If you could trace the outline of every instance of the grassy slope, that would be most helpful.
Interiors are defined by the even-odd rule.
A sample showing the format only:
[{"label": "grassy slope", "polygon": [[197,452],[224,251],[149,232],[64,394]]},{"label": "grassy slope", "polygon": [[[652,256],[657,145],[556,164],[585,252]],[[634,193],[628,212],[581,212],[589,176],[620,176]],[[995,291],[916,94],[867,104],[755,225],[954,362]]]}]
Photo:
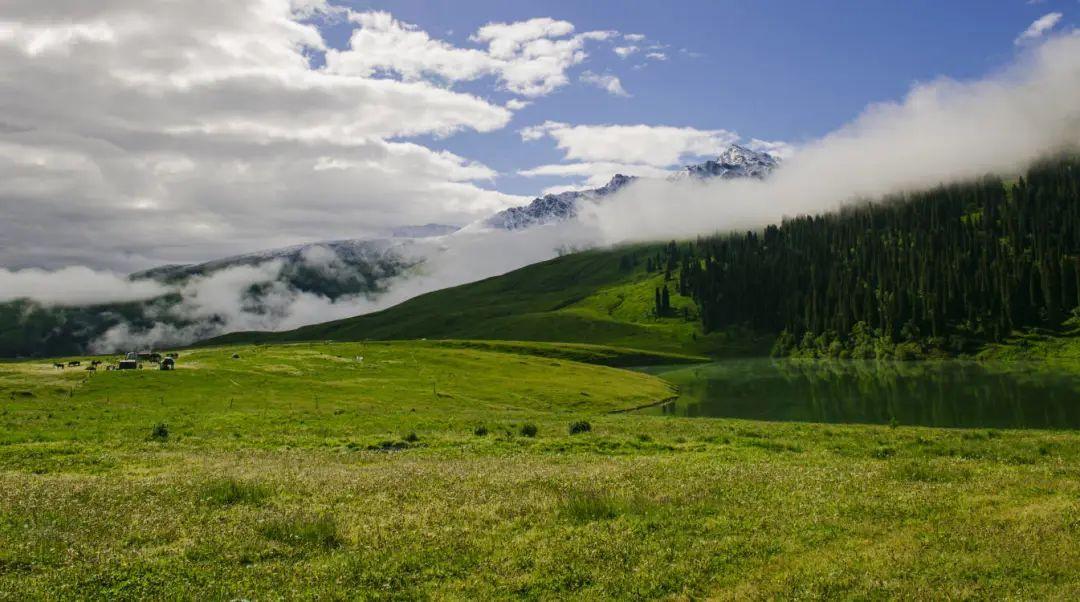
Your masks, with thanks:
[{"label": "grassy slope", "polygon": [[1001,344],[990,344],[978,354],[978,358],[987,360],[1058,361],[1073,363],[1080,362],[1080,319],[1074,318],[1067,321],[1058,332],[1037,331],[1017,332]]},{"label": "grassy slope", "polygon": [[[55,598],[467,598],[797,598],[844,597],[1077,599],[1080,592],[1080,435],[1072,432],[1000,431],[761,423],[608,413],[668,395],[668,385],[649,376],[551,358],[473,348],[474,343],[351,343],[203,349],[182,354],[179,370],[97,374],[54,370],[46,363],[0,363],[0,599]],[[565,425],[580,418],[592,422],[593,432],[570,436]],[[150,440],[151,426],[161,420],[169,425],[166,441]],[[518,434],[525,421],[539,426],[536,438]],[[491,430],[485,437],[473,434],[479,423]]]},{"label": "grassy slope", "polygon": [[[703,336],[693,300],[674,294],[671,301],[677,316],[657,318],[652,315],[655,288],[664,284],[662,274],[644,272],[644,247],[639,247],[640,265],[629,271],[620,270],[620,258],[630,250],[622,249],[586,251],[531,265],[504,275],[423,295],[377,313],[305,327],[284,333],[236,333],[215,339],[212,343],[267,342],[314,340],[474,339],[589,343],[689,354],[743,354],[767,352],[771,340],[758,340],[743,334],[715,333]],[[688,318],[681,317],[686,306]]]}]

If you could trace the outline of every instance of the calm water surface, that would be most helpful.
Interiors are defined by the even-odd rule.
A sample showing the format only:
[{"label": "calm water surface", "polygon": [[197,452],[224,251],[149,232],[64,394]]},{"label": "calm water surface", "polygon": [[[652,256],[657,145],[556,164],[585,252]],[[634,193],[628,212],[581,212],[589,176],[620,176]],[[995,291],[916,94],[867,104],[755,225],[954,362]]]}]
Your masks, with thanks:
[{"label": "calm water surface", "polygon": [[912,362],[744,359],[689,366],[650,367],[641,369],[680,386],[680,396],[674,403],[642,411],[683,416],[729,417],[764,420],[839,423],[867,423],[959,427],[1080,429],[1080,373],[1036,363],[985,363],[958,361]]}]

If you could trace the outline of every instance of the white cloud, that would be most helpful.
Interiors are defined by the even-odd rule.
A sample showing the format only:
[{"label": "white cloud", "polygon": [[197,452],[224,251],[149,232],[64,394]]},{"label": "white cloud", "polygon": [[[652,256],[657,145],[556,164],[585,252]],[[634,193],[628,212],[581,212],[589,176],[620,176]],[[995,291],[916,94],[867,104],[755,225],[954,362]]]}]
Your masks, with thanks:
[{"label": "white cloud", "polygon": [[581,74],[580,80],[584,83],[596,86],[612,95],[626,97],[630,96],[623,87],[619,78],[610,74],[597,74],[590,71],[587,71]]},{"label": "white cloud", "polygon": [[326,56],[327,71],[338,73],[344,73],[369,77],[381,70],[393,70],[406,79],[418,79],[426,75],[435,75],[451,81],[471,80],[496,72],[500,62],[482,50],[457,48],[445,42],[431,39],[427,33],[410,24],[400,22],[387,12],[375,11],[349,14],[349,20],[359,25],[352,33],[347,51],[330,50]]},{"label": "white cloud", "polygon": [[646,36],[642,34],[636,33],[631,33],[629,34],[624,34],[623,39],[629,42],[640,42],[645,40]]},{"label": "white cloud", "polygon": [[633,54],[639,51],[639,47],[632,45],[626,46],[618,46],[613,49],[616,54],[621,58],[627,58]]},{"label": "white cloud", "polygon": [[569,186],[574,189],[599,187],[604,185],[616,174],[653,178],[662,178],[670,174],[668,170],[649,165],[614,162],[596,162],[582,163],[573,163],[544,165],[529,169],[521,170],[517,174],[527,177],[586,177],[583,181]]},{"label": "white cloud", "polygon": [[95,271],[85,267],[69,267],[52,271],[38,269],[10,270],[0,269],[0,303],[20,299],[32,299],[41,304],[53,306],[73,306],[144,300],[164,294],[170,290],[159,283],[145,280],[131,281],[122,275],[106,271]]},{"label": "white cloud", "polygon": [[531,101],[527,101],[515,98],[508,100],[505,104],[506,108],[516,111],[528,107],[533,103]]},{"label": "white cloud", "polygon": [[[139,269],[162,263],[198,261],[233,253],[315,240],[370,236],[386,228],[411,223],[466,223],[519,200],[483,187],[495,172],[468,159],[400,139],[416,135],[448,136],[463,130],[489,132],[506,126],[514,109],[421,81],[397,81],[312,67],[310,56],[327,50],[318,25],[346,14],[320,0],[189,0],[185,1],[111,0],[101,2],[8,0],[0,20],[0,219],[0,265],[14,267],[57,267],[76,264],[119,270]],[[437,56],[440,46],[402,29],[409,43]],[[440,68],[468,72],[468,64],[447,58]]]},{"label": "white cloud", "polygon": [[650,52],[645,55],[647,59],[658,61],[666,61],[668,58],[666,54],[662,52]]},{"label": "white cloud", "polygon": [[1051,12],[1037,19],[1023,32],[1015,39],[1014,43],[1018,45],[1035,40],[1041,37],[1056,26],[1063,16],[1061,12]]},{"label": "white cloud", "polygon": [[753,138],[746,144],[747,148],[757,152],[764,152],[781,159],[787,160],[796,152],[794,146],[789,143],[782,141],[767,141]]},{"label": "white cloud", "polygon": [[726,130],[699,130],[694,128],[644,125],[574,125],[550,121],[541,125],[524,128],[519,133],[524,141],[533,141],[548,137],[552,138],[567,160],[591,162],[614,162],[647,165],[661,168],[674,166],[695,157],[720,154],[729,145],[738,140],[738,135]]},{"label": "white cloud", "polygon": [[416,26],[398,21],[386,12],[350,12],[349,19],[359,25],[350,38],[350,47],[345,50],[330,49],[325,55],[328,72],[369,77],[383,72],[396,73],[408,81],[429,77],[453,82],[474,80],[486,76],[496,76],[506,90],[525,96],[543,96],[568,83],[567,70],[587,59],[586,42],[605,40],[615,36],[615,31],[591,31],[573,35],[574,27],[571,23],[547,18],[538,18],[512,23],[489,23],[469,37],[472,42],[486,45],[486,49],[462,48],[432,38]]}]

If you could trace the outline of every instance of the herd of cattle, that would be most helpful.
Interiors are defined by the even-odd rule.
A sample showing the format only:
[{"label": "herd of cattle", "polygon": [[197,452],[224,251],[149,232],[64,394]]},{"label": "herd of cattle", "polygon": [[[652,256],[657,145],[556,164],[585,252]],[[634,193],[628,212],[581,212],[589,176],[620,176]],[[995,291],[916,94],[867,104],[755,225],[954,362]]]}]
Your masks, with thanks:
[{"label": "herd of cattle", "polygon": [[[115,362],[105,366],[105,371],[144,369],[144,361],[156,365],[161,370],[175,370],[176,360],[179,356],[179,353],[168,353],[164,355],[154,352],[131,352]],[[65,363],[53,363],[53,369],[80,368],[83,363],[79,360],[72,360]],[[92,360],[83,370],[95,373],[104,362],[100,360]]]}]

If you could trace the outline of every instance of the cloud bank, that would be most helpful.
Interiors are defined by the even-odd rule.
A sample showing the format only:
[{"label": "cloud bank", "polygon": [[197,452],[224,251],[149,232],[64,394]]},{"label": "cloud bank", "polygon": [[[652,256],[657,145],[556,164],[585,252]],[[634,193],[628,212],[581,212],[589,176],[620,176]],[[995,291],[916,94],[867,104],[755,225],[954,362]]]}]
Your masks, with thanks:
[{"label": "cloud bank", "polygon": [[147,300],[169,292],[169,288],[156,282],[148,281],[129,281],[126,276],[106,271],[96,271],[86,267],[68,267],[54,271],[35,269],[13,270],[0,269],[0,303],[23,299],[31,299],[43,305],[65,307]]},{"label": "cloud bank", "polygon": [[1080,34],[1073,33],[1050,39],[1023,54],[1016,63],[995,76],[969,83],[943,79],[915,86],[902,101],[872,105],[851,123],[820,139],[805,145],[766,181],[713,181],[708,183],[647,181],[631,186],[606,203],[592,207],[586,220],[604,233],[605,242],[685,237],[719,231],[761,227],[784,217],[828,211],[850,201],[879,199],[884,195],[972,179],[991,173],[1005,175],[1019,173],[1037,160],[1059,152],[1080,150]]}]

